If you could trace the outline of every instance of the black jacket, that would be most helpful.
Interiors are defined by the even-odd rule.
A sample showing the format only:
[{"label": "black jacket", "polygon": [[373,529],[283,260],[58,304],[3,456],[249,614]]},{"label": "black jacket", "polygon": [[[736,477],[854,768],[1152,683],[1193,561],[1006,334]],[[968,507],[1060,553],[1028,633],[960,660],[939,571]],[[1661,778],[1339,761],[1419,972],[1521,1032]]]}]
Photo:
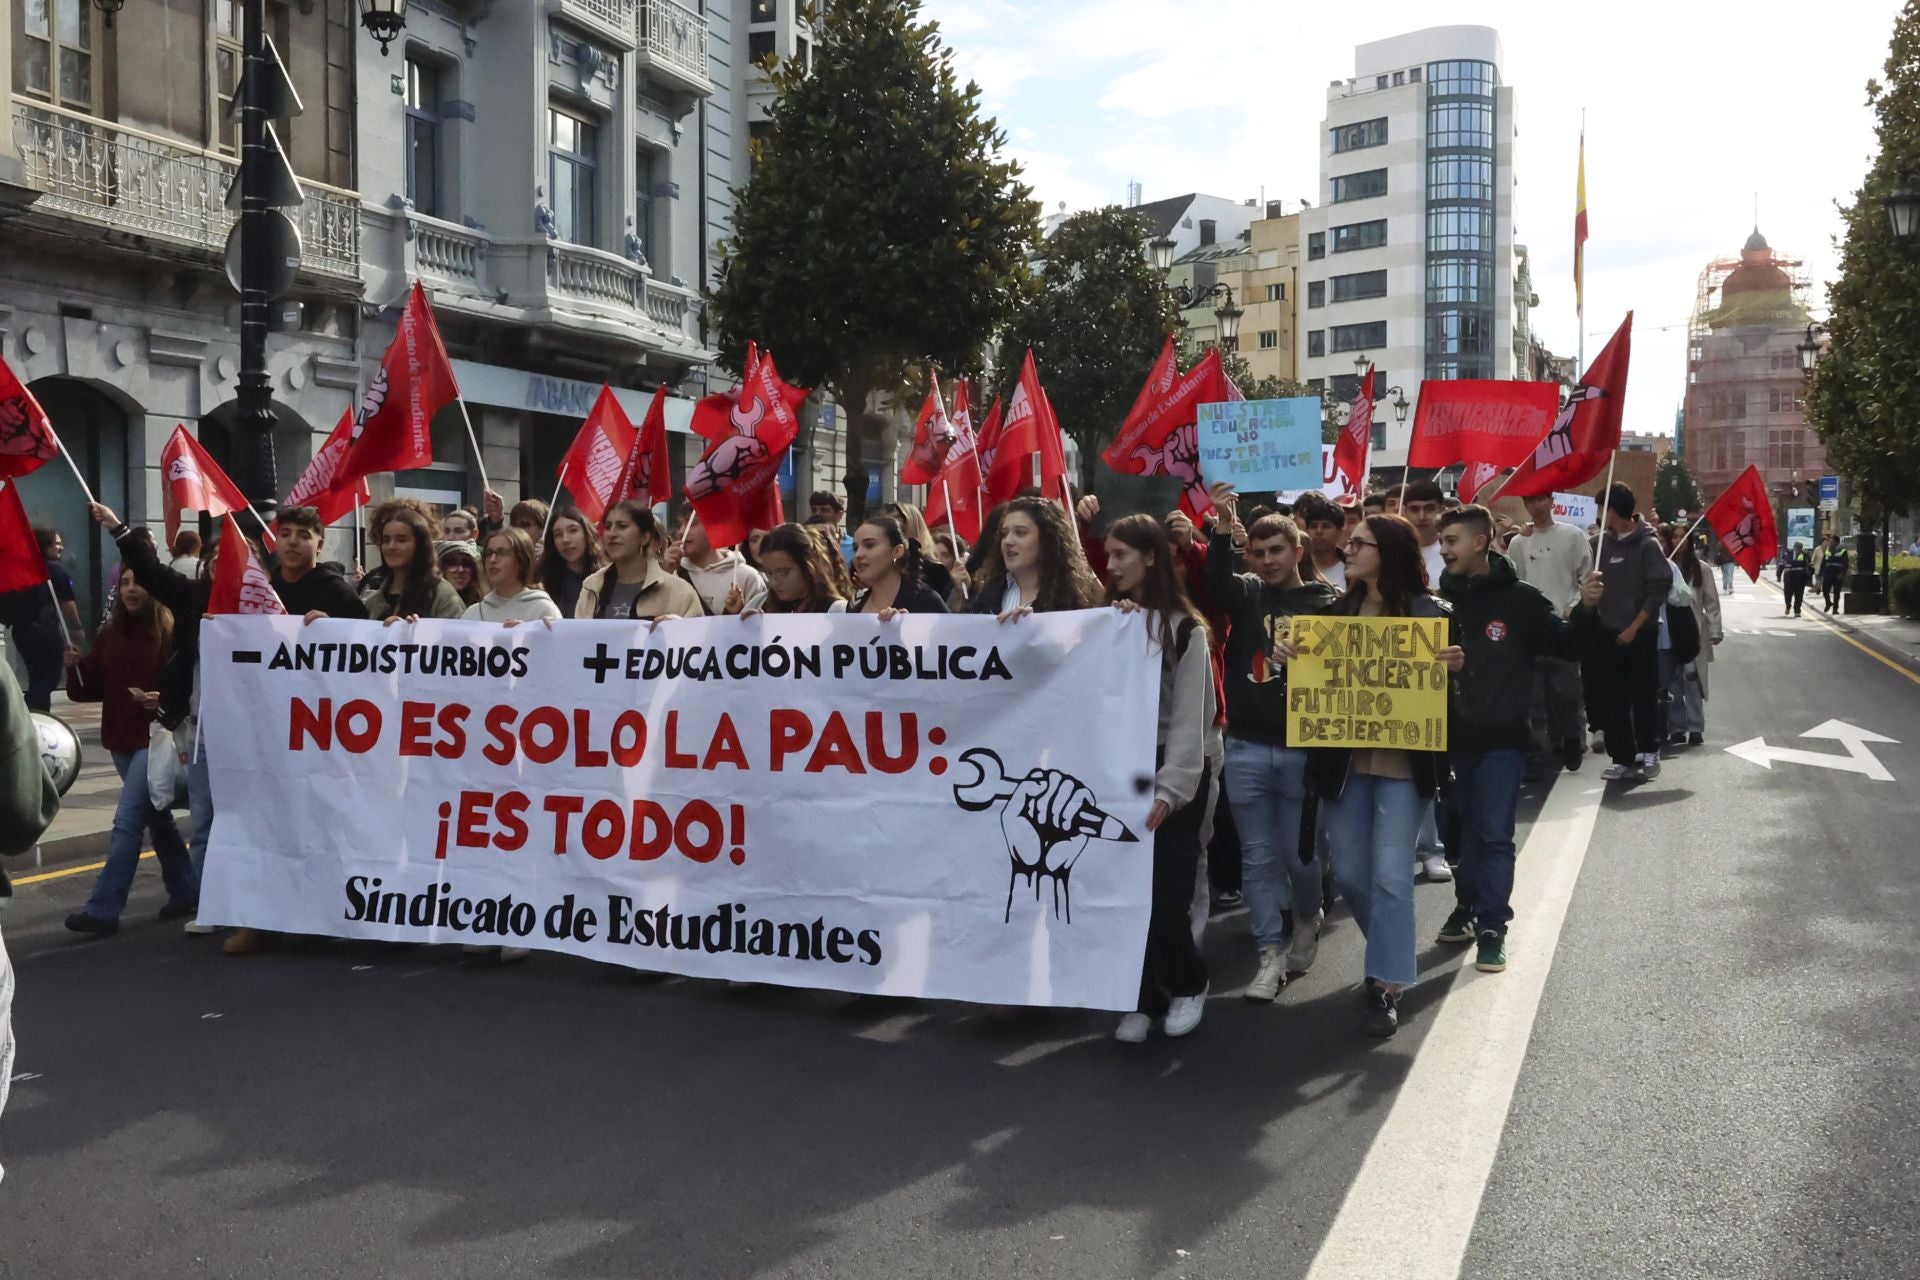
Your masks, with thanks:
[{"label": "black jacket", "polygon": [[[944,597],[926,582],[903,580],[894,600],[893,607],[913,613],[943,614],[949,612]],[[859,612],[867,592],[863,589],[857,592],[847,607],[848,612]]]},{"label": "black jacket", "polygon": [[1454,642],[1466,651],[1465,666],[1449,680],[1449,746],[1453,755],[1476,755],[1493,749],[1528,747],[1535,657],[1577,658],[1597,621],[1595,613],[1576,604],[1571,622],[1561,619],[1540,590],[1520,580],[1509,558],[1493,552],[1489,573],[1469,577],[1448,572],[1441,576],[1440,594],[1452,606]]},{"label": "black jacket", "polygon": [[199,661],[199,630],[210,592],[210,583],[206,578],[188,579],[159,558],[154,545],[146,539],[133,537],[133,528],[123,525],[113,532],[124,566],[133,572],[137,583],[159,603],[166,606],[174,616],[173,651],[158,680],[160,699],[157,719],[168,729],[176,728],[190,713],[194,677]]},{"label": "black jacket", "polygon": [[1235,573],[1232,539],[1216,535],[1207,544],[1207,582],[1215,606],[1228,620],[1224,673],[1228,735],[1245,741],[1285,746],[1287,718],[1287,665],[1271,658],[1272,640],[1289,629],[1294,616],[1336,613],[1336,592],[1327,584],[1318,580],[1290,588],[1266,586],[1256,575]]},{"label": "black jacket", "polygon": [[367,611],[358,594],[341,573],[322,565],[318,565],[296,582],[289,582],[275,574],[272,579],[273,586],[284,608],[294,617],[302,617],[309,612],[319,610],[334,618],[363,619],[367,617]]},{"label": "black jacket", "polygon": [[[1325,799],[1336,799],[1343,793],[1351,768],[1353,750],[1349,748],[1309,748],[1308,777],[1312,794]],[[1410,768],[1417,792],[1422,798],[1434,796],[1450,779],[1446,753],[1438,751],[1408,751]],[[1447,644],[1457,643],[1458,627],[1452,624],[1451,608],[1443,600],[1429,593],[1414,597],[1406,617],[1447,618],[1451,624]],[[1362,602],[1356,595],[1348,593],[1331,612],[1342,615],[1357,615]]]}]

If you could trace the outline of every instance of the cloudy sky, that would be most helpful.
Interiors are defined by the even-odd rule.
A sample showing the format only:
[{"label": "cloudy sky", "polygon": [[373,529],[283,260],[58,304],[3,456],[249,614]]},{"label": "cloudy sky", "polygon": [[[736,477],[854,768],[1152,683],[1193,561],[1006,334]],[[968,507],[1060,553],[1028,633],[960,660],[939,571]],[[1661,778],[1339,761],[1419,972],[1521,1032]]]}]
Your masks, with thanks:
[{"label": "cloudy sky", "polygon": [[1737,252],[1755,219],[1774,247],[1802,258],[1816,283],[1832,275],[1837,200],[1859,185],[1875,143],[1863,85],[1881,72],[1898,0],[1837,0],[1767,9],[1723,0],[1623,0],[1587,7],[1494,0],[1447,6],[1384,0],[1354,8],[1263,0],[926,0],[965,74],[978,81],[1047,211],[1125,202],[1129,180],[1142,183],[1147,201],[1195,190],[1233,198],[1318,198],[1318,134],[1328,80],[1351,75],[1354,45],[1436,24],[1492,25],[1504,39],[1503,79],[1516,89],[1516,235],[1533,256],[1540,337],[1558,354],[1576,349],[1571,233],[1580,114],[1586,108],[1588,202],[1587,352],[1591,356],[1629,308],[1637,312],[1626,428],[1670,433],[1684,385],[1684,334],[1700,270],[1713,257]]}]

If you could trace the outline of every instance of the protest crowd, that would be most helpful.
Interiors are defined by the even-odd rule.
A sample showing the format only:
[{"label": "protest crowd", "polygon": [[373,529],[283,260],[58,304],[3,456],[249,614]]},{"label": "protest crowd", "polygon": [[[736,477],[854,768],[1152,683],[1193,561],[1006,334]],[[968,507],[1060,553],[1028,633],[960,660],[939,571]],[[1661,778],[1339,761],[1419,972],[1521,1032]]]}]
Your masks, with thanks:
[{"label": "protest crowd", "polygon": [[[1505,970],[1521,789],[1606,754],[1605,779],[1635,785],[1658,777],[1664,750],[1703,743],[1712,647],[1721,637],[1718,590],[1691,528],[1652,524],[1626,484],[1603,487],[1597,533],[1555,520],[1553,493],[1598,476],[1618,441],[1627,326],[1582,382],[1594,394],[1550,407],[1543,427],[1571,437],[1571,451],[1506,450],[1508,496],[1524,495],[1525,522],[1434,478],[1377,486],[1340,443],[1340,491],[1243,492],[1188,468],[1178,510],[1108,517],[1097,498],[1069,490],[1058,432],[1029,357],[1014,391],[974,435],[963,383],[951,409],[933,386],[901,480],[926,487],[927,506],[891,501],[850,522],[839,494],[813,492],[804,521],[786,521],[771,480],[800,393],[752,351],[743,383],[694,426],[713,443],[678,497],[667,492],[663,427],[589,418],[628,462],[611,482],[594,482],[571,453],[559,476],[573,502],[505,504],[489,487],[476,507],[441,512],[407,497],[363,506],[371,566],[330,545],[342,515],[365,504],[364,476],[418,464],[367,420],[342,428],[325,477],[300,486],[269,527],[242,528],[246,502],[204,454],[188,453],[204,485],[179,505],[224,516],[206,546],[190,528],[162,541],[96,501],[91,514],[119,548],[105,619],[88,634],[58,560],[63,530],[34,529],[35,578],[2,599],[27,671],[27,704],[46,712],[54,689],[101,706],[101,740],[124,782],[105,865],[66,928],[102,938],[118,932],[143,849],[152,848],[168,895],[159,915],[198,934],[199,880],[216,813],[204,750],[183,753],[189,835],[151,798],[149,749],[197,719],[202,620],[232,612],[369,620],[396,627],[435,617],[513,627],[774,614],[991,615],[1008,628],[1035,613],[1109,608],[1142,615],[1159,655],[1159,684],[1115,694],[1158,698],[1151,814],[1152,888],[1138,1005],[1114,1030],[1125,1043],[1193,1032],[1212,988],[1199,942],[1210,916],[1245,907],[1249,1001],[1267,1002],[1314,972],[1327,913],[1342,902],[1365,938],[1360,1031],[1393,1036],[1403,993],[1418,980],[1415,883],[1451,883],[1455,902],[1437,941],[1469,948],[1480,972]],[[1406,621],[1444,668],[1445,735],[1301,744],[1288,675],[1352,623]],[[1161,449],[1239,397],[1213,362],[1180,374],[1169,345],[1106,459],[1121,470],[1131,448]],[[1773,548],[1747,520],[1714,516],[1713,562],[1757,566]],[[273,935],[238,927],[222,943],[230,955],[260,951]],[[1323,723],[1364,719],[1343,707]]]}]

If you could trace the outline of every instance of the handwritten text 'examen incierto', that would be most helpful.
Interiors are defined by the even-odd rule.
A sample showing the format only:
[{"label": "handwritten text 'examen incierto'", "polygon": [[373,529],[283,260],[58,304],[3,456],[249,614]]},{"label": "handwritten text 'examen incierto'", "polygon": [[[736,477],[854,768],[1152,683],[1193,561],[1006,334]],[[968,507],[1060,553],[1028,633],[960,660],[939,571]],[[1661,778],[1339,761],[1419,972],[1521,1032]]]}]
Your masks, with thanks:
[{"label": "handwritten text 'examen incierto'", "polygon": [[1446,745],[1447,670],[1437,653],[1446,643],[1444,619],[1304,617],[1293,619],[1291,638],[1298,655],[1288,670],[1288,746],[1302,746],[1443,750]]}]

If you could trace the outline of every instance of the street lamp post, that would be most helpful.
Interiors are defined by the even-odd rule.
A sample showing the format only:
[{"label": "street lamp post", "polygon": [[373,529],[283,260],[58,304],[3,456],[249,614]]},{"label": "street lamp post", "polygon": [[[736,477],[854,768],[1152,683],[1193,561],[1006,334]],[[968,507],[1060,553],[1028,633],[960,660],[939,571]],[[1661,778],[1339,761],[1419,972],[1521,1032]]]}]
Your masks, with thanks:
[{"label": "street lamp post", "polygon": [[[1903,173],[1898,187],[1883,198],[1891,233],[1900,246],[1909,246],[1920,231],[1920,195],[1911,188],[1907,176]],[[1891,562],[1890,512],[1882,503],[1881,520],[1881,582],[1890,594],[1891,580]],[[1891,605],[1890,597],[1886,603],[1889,609]]]}]

